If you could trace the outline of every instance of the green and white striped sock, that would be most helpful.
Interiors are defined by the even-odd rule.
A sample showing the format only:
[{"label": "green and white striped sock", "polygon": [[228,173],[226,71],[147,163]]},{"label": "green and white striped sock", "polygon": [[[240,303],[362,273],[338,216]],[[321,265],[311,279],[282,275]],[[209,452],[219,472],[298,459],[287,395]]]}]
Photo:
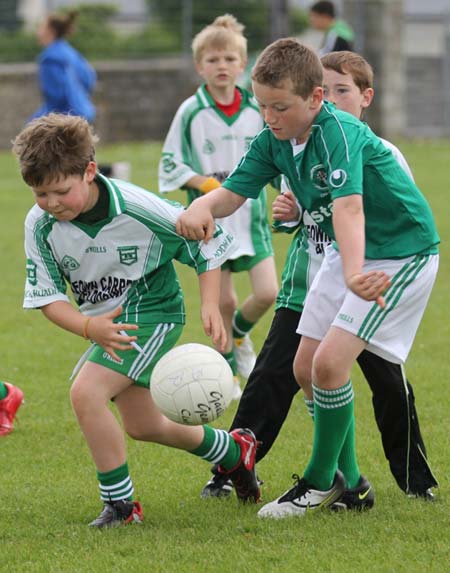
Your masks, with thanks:
[{"label": "green and white striped sock", "polygon": [[192,454],[202,458],[214,464],[219,464],[227,470],[229,470],[236,466],[240,457],[240,448],[227,431],[221,430],[217,430],[206,425],[204,427],[204,437],[202,442],[199,447],[191,451]]},{"label": "green and white striped sock", "polygon": [[127,462],[126,463],[108,472],[101,472],[97,471],[97,477],[99,484],[101,501],[109,502],[121,500],[125,499],[131,501],[133,498],[133,494],[134,490],[131,478],[130,479]]}]

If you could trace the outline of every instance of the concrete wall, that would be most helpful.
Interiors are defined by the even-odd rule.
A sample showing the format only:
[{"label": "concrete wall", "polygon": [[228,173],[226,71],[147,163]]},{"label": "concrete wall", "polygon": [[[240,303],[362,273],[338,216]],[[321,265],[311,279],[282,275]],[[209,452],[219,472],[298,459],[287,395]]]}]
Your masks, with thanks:
[{"label": "concrete wall", "polygon": [[[190,60],[168,58],[145,61],[99,63],[95,65],[98,73],[98,83],[94,98],[97,108],[97,117],[95,128],[103,143],[118,141],[145,140],[162,140],[181,101],[194,92],[200,80],[193,70]],[[450,39],[449,34],[446,55],[412,55],[405,58],[405,74],[404,96],[400,97],[387,78],[381,81],[383,74],[378,73],[375,81],[376,95],[374,105],[366,119],[376,132],[390,137],[394,135],[421,136],[450,136]],[[10,142],[23,126],[27,119],[41,102],[36,79],[36,66],[32,64],[0,65],[0,99],[2,112],[0,118],[0,149],[10,148]],[[403,128],[398,125],[399,116],[403,122]],[[388,91],[382,96],[385,87]]]},{"label": "concrete wall", "polygon": [[[155,60],[99,63],[94,65],[99,76],[94,98],[97,108],[96,131],[100,136],[103,143],[118,141],[161,139],[165,136],[171,120],[181,101],[194,92],[200,80],[193,70],[191,62],[178,58],[167,58]],[[21,129],[29,116],[40,106],[40,96],[36,79],[37,70],[34,64],[0,65],[0,99],[2,111],[0,119],[0,148],[9,148],[11,140]]]}]

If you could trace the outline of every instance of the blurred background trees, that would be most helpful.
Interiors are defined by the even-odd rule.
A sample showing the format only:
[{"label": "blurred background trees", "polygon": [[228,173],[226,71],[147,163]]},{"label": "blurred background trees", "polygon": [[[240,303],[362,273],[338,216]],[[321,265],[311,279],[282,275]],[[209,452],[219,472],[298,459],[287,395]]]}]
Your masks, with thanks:
[{"label": "blurred background trees", "polygon": [[[71,38],[71,43],[91,60],[142,58],[159,55],[190,54],[190,44],[193,36],[202,28],[220,14],[231,13],[245,25],[245,33],[248,39],[249,52],[257,52],[273,39],[282,35],[299,35],[307,26],[307,12],[290,4],[287,0],[207,0],[146,0],[147,12],[146,18],[135,30],[121,29],[118,13],[118,5],[112,0],[110,4],[73,4],[60,10],[79,10],[78,28]],[[18,0],[0,0],[0,62],[33,61],[41,50],[36,41],[34,30],[25,30],[17,13]]]}]

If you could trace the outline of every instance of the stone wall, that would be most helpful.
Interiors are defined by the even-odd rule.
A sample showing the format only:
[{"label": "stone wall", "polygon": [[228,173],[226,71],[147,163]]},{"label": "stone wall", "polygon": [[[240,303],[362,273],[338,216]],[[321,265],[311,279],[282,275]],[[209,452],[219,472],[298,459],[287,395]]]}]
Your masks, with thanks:
[{"label": "stone wall", "polygon": [[[97,108],[95,128],[103,143],[118,141],[162,140],[165,136],[173,116],[181,101],[193,93],[201,80],[194,72],[191,61],[178,58],[165,58],[156,60],[100,63],[95,64],[98,75],[98,83],[94,97]],[[404,99],[389,101],[395,94],[389,83],[376,78],[376,99],[381,100],[381,93],[385,87],[390,92],[383,97],[383,121],[379,115],[379,108],[370,109],[366,119],[378,133],[389,131],[385,128],[391,121],[396,134],[411,136],[450,136],[450,90],[445,87],[450,85],[450,58],[414,55],[406,58]],[[40,103],[36,74],[36,66],[32,64],[0,65],[0,100],[2,112],[0,119],[0,149],[9,148],[11,140],[20,130],[28,118]],[[397,115],[399,104],[403,107],[404,120],[403,129],[399,132]]]},{"label": "stone wall", "polygon": [[[145,61],[109,62],[94,64],[98,74],[98,83],[95,91],[94,100],[97,107],[97,116],[95,128],[103,143],[118,141],[145,140],[160,140],[164,138],[173,116],[181,101],[194,92],[200,80],[194,71],[191,62],[178,58],[165,58]],[[0,65],[0,101],[2,109],[0,120],[0,148],[8,148],[12,139],[40,104],[40,96],[37,83],[37,67],[33,64]]]}]

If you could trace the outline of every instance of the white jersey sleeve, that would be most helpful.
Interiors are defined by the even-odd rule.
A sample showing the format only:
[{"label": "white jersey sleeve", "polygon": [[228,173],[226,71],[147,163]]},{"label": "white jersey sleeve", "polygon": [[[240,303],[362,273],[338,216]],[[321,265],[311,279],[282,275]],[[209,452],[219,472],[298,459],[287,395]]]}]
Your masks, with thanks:
[{"label": "white jersey sleeve", "polygon": [[60,301],[70,302],[67,292],[67,284],[48,242],[45,238],[56,220],[50,218],[47,213],[35,205],[26,216],[25,224],[26,279],[24,301],[24,308],[38,308],[53,302]]},{"label": "white jersey sleeve", "polygon": [[187,123],[191,115],[192,109],[196,107],[196,98],[193,96],[185,101],[180,107],[176,113],[170,127],[163,146],[162,156],[159,165],[158,175],[159,177],[159,192],[164,193],[174,191],[182,187],[189,179],[198,174],[191,166],[189,159],[186,155],[190,156],[190,144],[187,137],[189,133]]}]

